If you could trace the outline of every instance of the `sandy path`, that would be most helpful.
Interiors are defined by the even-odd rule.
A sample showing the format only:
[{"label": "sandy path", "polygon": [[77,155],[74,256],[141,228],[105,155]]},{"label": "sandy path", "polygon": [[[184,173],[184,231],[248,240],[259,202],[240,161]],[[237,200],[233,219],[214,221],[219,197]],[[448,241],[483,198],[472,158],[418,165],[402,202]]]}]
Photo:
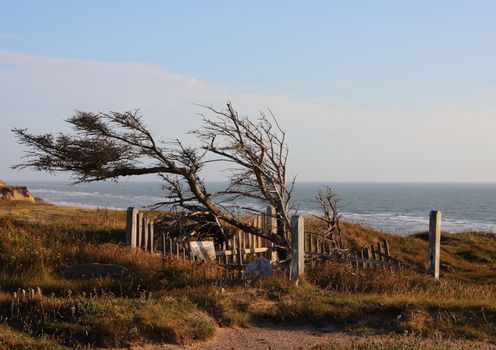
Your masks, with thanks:
[{"label": "sandy path", "polygon": [[[335,346],[347,348],[351,348],[353,344],[369,344],[376,343],[385,345],[393,338],[386,336],[356,336],[341,332],[336,332],[331,329],[299,328],[286,329],[284,328],[250,326],[241,328],[219,328],[214,338],[208,341],[187,346],[169,345],[154,345],[146,346],[140,349],[153,350],[175,350],[179,349],[200,350],[215,350],[244,349],[248,350],[257,349],[274,350],[297,349],[306,349],[311,348],[317,345],[328,345],[331,350]],[[496,345],[484,343],[464,342],[458,342],[455,349],[471,349],[496,350]],[[418,338],[407,337],[401,339],[404,345],[403,339],[407,343],[412,342],[412,347],[419,344]],[[433,344],[431,340],[420,340],[423,342]],[[442,342],[445,347],[448,342]]]}]

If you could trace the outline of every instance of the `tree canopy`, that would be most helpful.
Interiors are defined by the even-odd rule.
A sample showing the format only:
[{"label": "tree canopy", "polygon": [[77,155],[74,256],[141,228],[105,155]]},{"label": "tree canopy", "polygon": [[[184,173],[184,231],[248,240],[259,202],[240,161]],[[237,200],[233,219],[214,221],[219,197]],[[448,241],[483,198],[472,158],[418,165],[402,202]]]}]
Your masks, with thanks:
[{"label": "tree canopy", "polygon": [[[25,129],[13,129],[19,141],[28,148],[24,162],[14,168],[29,168],[52,172],[70,172],[76,183],[109,180],[117,180],[121,177],[149,174],[156,174],[163,180],[166,191],[164,201],[155,203],[154,207],[166,206],[173,209],[181,208],[180,218],[198,223],[207,222],[218,228],[217,233],[227,237],[222,224],[226,223],[237,228],[271,240],[282,248],[290,248],[286,238],[290,223],[291,202],[294,179],[288,180],[287,173],[288,148],[286,144],[286,135],[271,112],[261,114],[254,120],[238,114],[229,102],[224,110],[203,106],[201,127],[190,132],[200,140],[200,147],[185,146],[179,139],[172,141],[158,141],[137,111],[97,113],[79,111],[66,120],[71,126],[73,132],[53,134],[34,134]],[[274,207],[274,215],[277,222],[277,232],[270,233],[255,227],[240,218],[239,211],[263,211],[246,205],[246,199],[256,201],[261,208],[268,206]],[[206,164],[215,162],[223,162],[230,179],[222,191],[211,192],[201,175]]]}]

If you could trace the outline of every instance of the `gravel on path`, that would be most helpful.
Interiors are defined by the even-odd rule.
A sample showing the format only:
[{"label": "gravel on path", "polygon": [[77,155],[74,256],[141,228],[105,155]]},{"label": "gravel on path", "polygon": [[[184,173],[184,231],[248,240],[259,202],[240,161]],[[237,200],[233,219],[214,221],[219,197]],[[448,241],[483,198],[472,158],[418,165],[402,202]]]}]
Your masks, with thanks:
[{"label": "gravel on path", "polygon": [[273,350],[300,349],[308,349],[318,346],[324,349],[352,349],[359,345],[376,345],[382,348],[396,348],[395,344],[402,344],[402,348],[406,349],[413,348],[418,349],[428,345],[430,349],[435,349],[439,346],[444,349],[465,349],[496,350],[496,345],[492,344],[464,341],[439,341],[409,336],[398,336],[354,335],[329,329],[303,327],[285,328],[273,326],[249,326],[232,328],[226,327],[217,329],[215,337],[207,341],[188,345],[150,345],[134,349],[153,350],[175,350],[179,349],[198,350],[224,350],[237,349],[250,350],[254,349]]}]

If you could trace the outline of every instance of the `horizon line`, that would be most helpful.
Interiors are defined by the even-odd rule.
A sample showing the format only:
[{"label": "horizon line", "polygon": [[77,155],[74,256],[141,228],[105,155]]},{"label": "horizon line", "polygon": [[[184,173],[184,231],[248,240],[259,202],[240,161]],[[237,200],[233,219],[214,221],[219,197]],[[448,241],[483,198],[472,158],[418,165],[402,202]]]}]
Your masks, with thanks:
[{"label": "horizon line", "polygon": [[[396,180],[390,181],[384,180],[301,180],[294,183],[340,183],[373,184],[496,184],[496,181],[455,181],[449,180],[445,181],[435,180]],[[15,180],[7,179],[3,181],[9,184],[34,182],[63,183],[70,185],[75,185],[97,183],[129,183],[127,182],[136,183],[161,183],[161,180],[139,180],[133,179],[121,180],[116,182],[112,181],[93,181],[74,184],[74,182],[70,180],[58,180],[54,179],[36,180]],[[224,183],[229,182],[228,180],[206,180],[205,183]]]}]

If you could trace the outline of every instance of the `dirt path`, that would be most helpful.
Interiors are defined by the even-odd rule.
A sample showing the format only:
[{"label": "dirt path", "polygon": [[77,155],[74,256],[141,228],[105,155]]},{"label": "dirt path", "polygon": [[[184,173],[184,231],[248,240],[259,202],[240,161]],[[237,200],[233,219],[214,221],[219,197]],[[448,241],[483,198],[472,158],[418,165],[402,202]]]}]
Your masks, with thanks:
[{"label": "dirt path", "polygon": [[140,349],[153,350],[172,350],[183,349],[196,350],[263,349],[267,350],[308,349],[319,345],[319,349],[355,349],[367,345],[367,349],[375,349],[370,345],[376,345],[386,349],[389,348],[393,349],[401,346],[402,349],[417,348],[423,348],[436,349],[441,347],[445,349],[471,349],[496,350],[496,345],[484,343],[466,342],[455,342],[426,340],[410,336],[357,336],[335,331],[331,329],[299,328],[288,329],[276,327],[266,327],[251,326],[242,328],[219,328],[214,338],[208,341],[187,346],[167,345],[144,346]]}]

